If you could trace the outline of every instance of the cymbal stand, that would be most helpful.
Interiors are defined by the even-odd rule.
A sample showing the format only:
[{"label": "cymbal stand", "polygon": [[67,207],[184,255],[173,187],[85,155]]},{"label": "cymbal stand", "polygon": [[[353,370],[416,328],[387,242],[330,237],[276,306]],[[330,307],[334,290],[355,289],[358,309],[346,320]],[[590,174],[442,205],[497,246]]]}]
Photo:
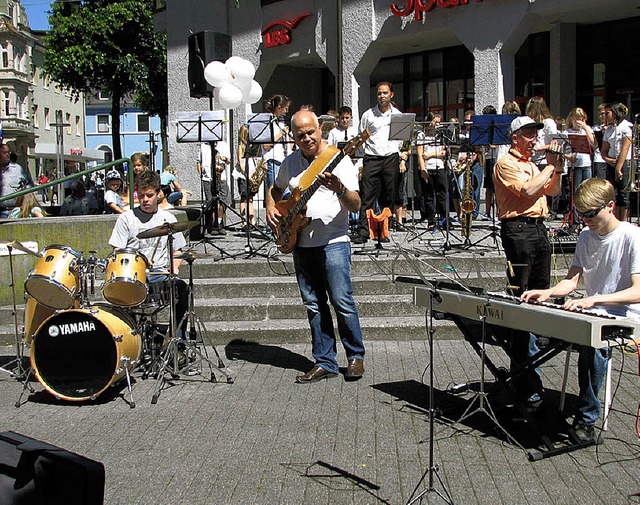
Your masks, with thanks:
[{"label": "cymbal stand", "polygon": [[[15,339],[15,350],[16,354],[14,359],[8,362],[4,367],[0,367],[0,371],[8,374],[18,380],[22,380],[26,374],[22,363],[23,353],[18,325],[18,317],[16,301],[15,282],[15,278],[13,262],[13,248],[7,244],[9,256],[11,282],[12,294],[13,312]],[[12,370],[9,369],[10,365],[15,363],[16,367]]]},{"label": "cymbal stand", "polygon": [[[434,394],[434,337],[435,331],[433,311],[433,297],[438,295],[435,290],[430,290],[430,297],[429,306],[425,315],[428,330],[429,358],[429,396],[428,400],[429,416],[429,458],[428,467],[415,487],[407,503],[409,505],[419,502],[422,503],[422,497],[429,493],[433,492],[447,504],[453,505],[453,500],[444,483],[439,474],[439,465],[435,463],[434,450],[435,446],[434,433],[434,421],[436,414]],[[428,476],[428,487],[416,495],[420,487]],[[438,490],[434,484],[434,476],[437,480],[443,491]]]},{"label": "cymbal stand", "polygon": [[[183,338],[176,335],[177,326],[175,321],[176,315],[176,277],[173,264],[174,257],[173,248],[173,235],[171,230],[168,235],[169,265],[170,318],[168,334],[169,338],[165,348],[160,354],[158,358],[160,365],[157,369],[156,383],[151,403],[156,404],[165,382],[166,372],[170,373],[173,379],[178,379],[181,372],[186,372],[190,364],[188,359],[195,355],[199,355],[203,359],[205,358],[196,345],[196,340],[192,341],[184,334]],[[187,313],[193,312],[193,291],[191,291],[189,301],[190,309]],[[190,261],[190,288],[193,289],[193,279],[191,265]],[[180,367],[180,357],[186,357],[185,366]],[[216,382],[215,376],[211,368],[212,374],[211,381]],[[206,358],[206,360],[212,367],[212,362]],[[228,374],[226,379],[230,380]]]},{"label": "cymbal stand", "polygon": [[[206,347],[204,324],[198,316],[195,311],[193,276],[193,263],[196,258],[185,258],[184,261],[188,263],[189,271],[188,294],[188,309],[177,327],[181,327],[184,322],[187,321],[187,332],[188,338],[186,342],[186,348],[185,353],[189,356],[198,356],[200,363],[196,365],[190,362],[189,367],[198,367],[202,370],[202,361],[208,364],[211,374],[211,382],[218,382],[213,369],[217,368],[226,378],[227,383],[232,384],[234,381],[216,348],[212,345],[213,350],[217,358],[217,365],[215,365],[209,357]],[[202,351],[200,350],[199,343],[202,347]]]},{"label": "cymbal stand", "polygon": [[225,234],[224,227],[220,227],[219,222],[219,211],[220,205],[224,206],[226,212],[228,209],[239,217],[242,216],[220,199],[220,190],[218,180],[216,156],[217,156],[216,141],[208,142],[211,153],[211,165],[210,169],[211,181],[210,180],[212,200],[205,202],[205,197],[204,184],[208,182],[204,180],[204,175],[202,166],[200,170],[201,194],[201,203],[200,226],[202,239],[195,244],[197,245],[203,243],[205,252],[208,244],[216,249],[221,255],[220,259],[239,257],[239,254],[231,254],[217,244],[211,239],[206,237],[206,233],[210,230],[212,234],[217,235]]},{"label": "cymbal stand", "polygon": [[[480,388],[459,419],[454,422],[453,426],[459,425],[465,420],[479,413],[485,414],[489,419],[507,438],[514,445],[524,450],[521,444],[500,424],[488,399],[488,395],[486,391],[486,373],[485,369],[486,359],[486,339],[487,335],[486,322],[487,313],[491,303],[490,299],[486,299],[481,309],[480,317],[482,322],[481,343],[480,349],[481,361],[481,369]],[[471,409],[477,403],[477,408]]]}]

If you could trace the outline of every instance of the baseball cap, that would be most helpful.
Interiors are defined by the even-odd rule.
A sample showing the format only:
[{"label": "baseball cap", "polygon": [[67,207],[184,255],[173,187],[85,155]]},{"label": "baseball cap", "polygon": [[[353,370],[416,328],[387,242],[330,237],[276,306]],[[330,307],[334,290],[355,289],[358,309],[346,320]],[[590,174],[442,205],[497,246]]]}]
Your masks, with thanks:
[{"label": "baseball cap", "polygon": [[510,125],[509,129],[509,133],[512,134],[524,127],[530,126],[539,129],[543,128],[543,123],[537,123],[535,120],[528,116],[520,116],[513,120]]}]

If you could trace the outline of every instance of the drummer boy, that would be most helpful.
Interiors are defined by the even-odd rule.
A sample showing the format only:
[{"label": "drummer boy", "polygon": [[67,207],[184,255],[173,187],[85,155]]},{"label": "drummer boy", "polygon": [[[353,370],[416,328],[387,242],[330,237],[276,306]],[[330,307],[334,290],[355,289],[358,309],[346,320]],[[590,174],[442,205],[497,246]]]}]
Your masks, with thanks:
[{"label": "drummer boy", "polygon": [[[121,214],[117,220],[108,243],[116,250],[126,248],[136,250],[145,256],[150,266],[150,271],[147,277],[148,283],[167,282],[169,266],[169,238],[167,234],[148,238],[138,238],[139,234],[145,231],[160,227],[166,224],[178,223],[176,217],[168,211],[158,207],[159,195],[161,188],[159,175],[155,172],[147,171],[140,174],[138,178],[138,196],[140,205]],[[188,307],[188,291],[186,283],[182,279],[176,278],[177,301],[175,311],[177,323],[182,321]],[[177,275],[182,259],[175,259],[176,255],[180,254],[182,248],[186,246],[186,241],[182,232],[172,234],[172,247],[174,256],[173,265],[173,272]],[[187,320],[177,330],[178,336],[184,336]],[[158,272],[155,276],[152,272]]]}]

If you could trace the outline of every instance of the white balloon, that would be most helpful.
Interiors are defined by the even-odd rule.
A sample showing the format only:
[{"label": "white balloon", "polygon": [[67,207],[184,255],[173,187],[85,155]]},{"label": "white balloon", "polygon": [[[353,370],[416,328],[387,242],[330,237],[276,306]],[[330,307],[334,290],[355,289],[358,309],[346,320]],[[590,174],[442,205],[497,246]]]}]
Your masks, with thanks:
[{"label": "white balloon", "polygon": [[249,93],[243,96],[243,101],[249,104],[253,104],[259,101],[262,96],[263,90],[261,86],[257,81],[253,80],[251,83],[251,87]]},{"label": "white balloon", "polygon": [[230,71],[226,65],[220,61],[212,61],[206,65],[204,71],[204,75],[205,79],[211,86],[216,87],[221,87],[226,83],[230,81],[231,77]]},{"label": "white balloon", "polygon": [[255,75],[255,68],[251,62],[247,60],[243,59],[234,65],[234,78],[241,81],[246,81],[251,82]]},{"label": "white balloon", "polygon": [[237,56],[233,56],[226,60],[225,64],[233,76],[234,75],[235,75],[237,69],[242,67],[243,63],[243,58]]},{"label": "white balloon", "polygon": [[223,108],[228,109],[233,109],[239,106],[242,102],[243,95],[241,90],[236,86],[230,83],[225,83],[220,89],[218,99]]}]

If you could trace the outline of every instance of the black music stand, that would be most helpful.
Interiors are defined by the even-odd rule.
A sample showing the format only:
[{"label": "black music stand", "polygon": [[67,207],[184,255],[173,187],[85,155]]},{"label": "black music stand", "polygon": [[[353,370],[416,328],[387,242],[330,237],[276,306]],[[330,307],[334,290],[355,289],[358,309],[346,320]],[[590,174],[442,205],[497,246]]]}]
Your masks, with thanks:
[{"label": "black music stand", "polygon": [[[509,127],[517,115],[513,114],[484,114],[473,116],[469,134],[469,143],[473,146],[485,146],[510,145],[511,143]],[[488,238],[492,238],[496,249],[499,249],[498,236],[498,230],[496,224],[495,193],[491,199],[491,232],[485,236],[474,242],[469,243],[466,247],[472,247],[479,244]]]},{"label": "black music stand", "polygon": [[200,223],[202,242],[210,245],[220,252],[222,258],[226,256],[234,257],[205,236],[206,232],[209,227],[207,216],[213,210],[213,222],[211,228],[219,232],[218,228],[219,216],[219,207],[221,203],[228,209],[230,208],[219,199],[219,190],[215,171],[216,143],[222,140],[222,124],[224,120],[224,111],[188,111],[176,113],[177,123],[177,143],[198,143],[207,142],[211,150],[211,188],[212,198],[210,202],[204,202],[204,183],[202,171],[200,171],[201,193],[201,208]]},{"label": "black music stand", "polygon": [[[248,167],[250,144],[257,145],[276,144],[274,127],[278,121],[272,113],[257,113],[249,116],[247,123],[248,127],[248,137],[244,155],[245,163],[245,175],[247,186],[247,201],[245,207],[246,241],[245,251],[249,257],[257,255],[259,251],[270,243],[271,237],[258,227],[250,223],[249,200],[251,193],[249,181],[250,177]],[[251,233],[252,229],[258,232],[266,241],[260,247],[254,248],[251,239]],[[284,135],[279,142],[284,143]],[[259,217],[256,216],[256,223]],[[267,253],[266,257],[270,256]]]}]

